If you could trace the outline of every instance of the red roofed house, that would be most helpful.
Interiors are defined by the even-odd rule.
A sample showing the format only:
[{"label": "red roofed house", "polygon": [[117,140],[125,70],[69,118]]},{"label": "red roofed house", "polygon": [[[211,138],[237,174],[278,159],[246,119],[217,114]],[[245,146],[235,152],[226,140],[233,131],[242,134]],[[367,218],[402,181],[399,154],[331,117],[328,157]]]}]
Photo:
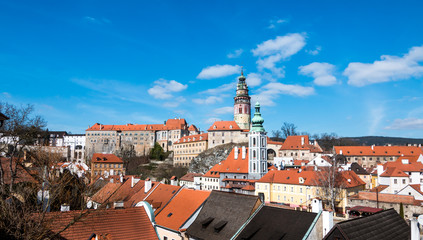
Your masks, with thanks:
[{"label": "red roofed house", "polygon": [[198,173],[187,173],[187,174],[181,177],[180,180],[180,185],[188,188],[200,190],[201,188],[201,179],[203,175],[204,174]]},{"label": "red roofed house", "polygon": [[86,150],[89,155],[96,152],[104,152],[111,153],[118,149],[124,145],[129,144],[133,145],[137,155],[147,155],[154,146],[155,142],[159,143],[165,151],[169,151],[173,150],[173,143],[180,139],[181,137],[189,135],[188,125],[185,119],[176,118],[174,119],[169,119],[163,124],[137,124],[115,125],[104,125],[97,123],[86,130]]},{"label": "red roofed house", "polygon": [[211,193],[209,191],[205,191],[188,189],[183,189],[158,213],[156,213],[157,232],[161,239],[173,239],[177,240],[180,239],[184,239],[183,235],[187,228],[188,228],[199,212],[205,201]]},{"label": "red roofed house", "polygon": [[208,148],[212,148],[223,144],[232,143],[240,143],[248,141],[248,130],[244,130],[239,127],[235,121],[215,121],[212,125],[208,130]]},{"label": "red roofed house", "polygon": [[374,167],[379,163],[383,163],[396,161],[400,156],[418,156],[423,154],[422,148],[415,146],[373,146],[334,146],[334,152],[339,155],[343,155],[346,157],[348,162],[356,162],[364,168],[370,168]]},{"label": "red roofed house", "polygon": [[188,127],[189,133],[189,135],[196,135],[201,133],[199,129],[193,124],[192,124]]},{"label": "red roofed house", "polygon": [[174,166],[183,166],[187,167],[194,158],[203,151],[207,150],[208,146],[208,133],[203,133],[203,134],[184,136],[174,143],[174,163],[173,161]]},{"label": "red roofed house", "polygon": [[123,166],[123,162],[120,158],[113,154],[94,153],[91,162],[91,175],[93,179],[95,176],[99,176],[106,177],[113,175],[125,175],[125,170]]},{"label": "red roofed house", "polygon": [[302,135],[298,136],[288,136],[279,151],[278,157],[291,157],[295,159],[302,160],[311,160],[316,157],[321,155],[323,152],[322,148],[319,145],[315,139],[314,142],[309,141],[309,135]]},{"label": "red roofed house", "polygon": [[[64,229],[66,229],[58,235],[64,239],[75,240],[85,240],[94,238],[97,239],[119,239],[136,240],[140,239],[147,240],[159,240],[158,235],[153,227],[154,217],[146,204],[146,207],[141,207],[125,209],[92,210],[89,212],[74,211],[62,212],[53,212],[47,213],[46,218],[51,220],[48,227],[54,234]],[[65,227],[75,219],[79,219],[67,228]]]},{"label": "red roofed house", "polygon": [[[319,178],[324,177],[325,176],[316,171],[304,171],[300,169],[290,169],[286,170],[274,170],[270,171],[255,183],[255,194],[258,195],[263,194],[265,201],[273,203],[282,203],[294,207],[307,209],[313,198],[322,198],[320,187]],[[337,207],[338,211],[345,213],[345,209],[347,205],[347,197],[352,194],[365,189],[365,184],[353,171],[342,171],[340,177],[341,188],[344,189],[340,199],[339,198]]]}]

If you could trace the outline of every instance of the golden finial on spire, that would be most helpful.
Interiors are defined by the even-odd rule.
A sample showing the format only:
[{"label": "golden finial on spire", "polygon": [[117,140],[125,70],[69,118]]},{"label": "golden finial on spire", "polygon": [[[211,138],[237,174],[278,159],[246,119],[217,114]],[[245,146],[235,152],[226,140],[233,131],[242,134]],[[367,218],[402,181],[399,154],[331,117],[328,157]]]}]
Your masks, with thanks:
[{"label": "golden finial on spire", "polygon": [[241,66],[241,76],[243,76],[243,66]]}]

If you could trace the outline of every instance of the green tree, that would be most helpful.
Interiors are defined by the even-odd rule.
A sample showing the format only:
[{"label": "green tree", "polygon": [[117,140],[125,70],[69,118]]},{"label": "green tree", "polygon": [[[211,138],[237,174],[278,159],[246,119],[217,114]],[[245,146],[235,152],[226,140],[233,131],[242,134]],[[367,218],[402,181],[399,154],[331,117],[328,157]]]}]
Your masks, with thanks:
[{"label": "green tree", "polygon": [[400,212],[399,213],[402,218],[404,218],[404,209],[402,201],[400,204]]},{"label": "green tree", "polygon": [[151,159],[160,160],[160,161],[164,160],[166,156],[164,151],[160,144],[156,142],[153,148],[150,152],[150,157]]}]

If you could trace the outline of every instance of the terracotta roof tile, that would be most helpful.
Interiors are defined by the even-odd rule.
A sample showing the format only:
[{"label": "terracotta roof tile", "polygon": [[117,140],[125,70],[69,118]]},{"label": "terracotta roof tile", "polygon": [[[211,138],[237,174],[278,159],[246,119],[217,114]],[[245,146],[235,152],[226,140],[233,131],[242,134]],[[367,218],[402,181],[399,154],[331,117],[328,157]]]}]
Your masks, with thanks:
[{"label": "terracotta roof tile", "polygon": [[106,154],[98,153],[94,153],[92,158],[92,162],[95,163],[123,163],[122,159],[113,154]]},{"label": "terracotta roof tile", "polygon": [[221,130],[230,131],[241,131],[241,129],[237,124],[235,121],[217,121],[212,124],[212,126],[208,129],[209,133],[211,131],[223,131]]},{"label": "terracotta roof tile", "polygon": [[177,231],[179,231],[179,229],[192,215],[203,203],[208,197],[211,193],[208,191],[204,191],[188,189],[182,189],[163,209],[156,217],[156,221],[158,225]]},{"label": "terracotta roof tile", "polygon": [[[31,174],[21,166],[19,165],[17,166],[18,170],[16,171],[17,175],[15,179],[14,178],[14,183],[29,182],[35,183],[37,182]],[[4,183],[6,184],[10,184],[11,182],[11,178],[10,163],[10,159],[8,158],[1,157],[0,159],[3,171],[4,171]],[[13,165],[14,167],[15,165],[15,161],[17,161],[17,159],[13,159]],[[13,171],[14,170],[16,169],[13,167]]]},{"label": "terracotta roof tile", "polygon": [[283,145],[283,142],[274,141],[272,140],[268,137],[267,138],[267,143],[270,144],[279,145]]},{"label": "terracotta roof tile", "polygon": [[186,119],[168,119],[165,124],[137,124],[115,125],[104,125],[97,123],[92,126],[85,131],[157,131],[166,130],[185,129],[187,128],[187,124],[185,120]]},{"label": "terracotta roof tile", "polygon": [[159,185],[161,185],[161,183],[152,181],[151,184],[151,188],[146,194],[145,189],[145,181],[143,180],[141,180],[137,183],[141,185],[143,185],[142,186],[139,191],[135,193],[129,198],[125,201],[124,202],[124,207],[126,208],[133,207],[139,202],[144,201],[147,196],[154,191],[155,188]]},{"label": "terracotta roof tile", "polygon": [[389,167],[379,176],[382,177],[408,177],[410,176],[399,169],[395,167]]},{"label": "terracotta roof tile", "polygon": [[334,146],[336,154],[340,154],[342,149],[342,155],[349,156],[391,156],[412,155],[417,155],[423,154],[423,150],[421,148],[413,146],[373,146],[373,150],[371,146]]},{"label": "terracotta roof tile", "polygon": [[[123,209],[93,210],[59,235],[67,239],[86,240],[94,233],[103,235],[106,234],[110,235],[114,239],[134,239],[157,240],[158,237],[146,212],[141,206],[137,208]],[[46,217],[52,219],[52,221],[48,227],[54,232],[57,232],[64,228],[67,224],[73,220],[75,216],[79,216],[81,212],[79,211],[71,211],[67,212],[55,212],[47,213]]]},{"label": "terracotta roof tile", "polygon": [[208,134],[206,133],[202,134],[201,134],[185,136],[181,138],[173,144],[179,144],[191,142],[207,141],[208,139]]},{"label": "terracotta roof tile", "polygon": [[194,177],[200,177],[204,175],[200,173],[187,173],[187,174],[181,177],[180,180],[183,181],[188,181],[192,182],[194,181]]},{"label": "terracotta roof tile", "polygon": [[107,201],[115,192],[121,185],[121,183],[119,182],[115,183],[109,182],[95,194],[93,195],[92,200],[94,202],[102,204],[103,203],[107,202]]},{"label": "terracotta roof tile", "polygon": [[[281,150],[309,150],[312,152],[318,152],[322,153],[323,151],[319,145],[318,144],[314,145],[310,144],[309,141],[309,136],[307,135],[301,135],[297,136],[288,136],[280,149]],[[305,142],[304,143],[304,144],[301,143]]]},{"label": "terracotta roof tile", "polygon": [[154,205],[155,213],[156,214],[161,211],[164,206],[168,203],[170,199],[176,195],[181,188],[180,186],[176,186],[165,184],[160,184],[157,188],[153,189],[155,190],[144,200]]},{"label": "terracotta roof tile", "polygon": [[193,124],[189,126],[188,130],[190,131],[194,131],[198,132],[198,128],[194,125]]},{"label": "terracotta roof tile", "polygon": [[[414,205],[418,203],[417,202],[414,197],[414,196],[405,195],[391,194],[379,193],[378,195],[378,199],[380,202],[393,203],[397,203],[410,204]],[[368,192],[360,191],[359,193],[350,197],[350,199],[365,200],[376,201],[377,195],[376,197],[376,192]]]}]

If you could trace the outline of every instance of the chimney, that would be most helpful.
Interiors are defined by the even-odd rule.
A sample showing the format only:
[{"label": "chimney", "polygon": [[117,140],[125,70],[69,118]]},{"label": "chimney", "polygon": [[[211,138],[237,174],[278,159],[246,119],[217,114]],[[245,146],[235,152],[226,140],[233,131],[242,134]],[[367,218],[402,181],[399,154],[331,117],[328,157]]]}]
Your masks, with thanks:
[{"label": "chimney", "polygon": [[413,216],[410,222],[411,232],[411,240],[419,240],[420,238],[420,233],[418,225],[417,219]]},{"label": "chimney", "polygon": [[176,186],[177,186],[177,180],[176,176],[172,176],[170,180],[171,180],[171,185]]},{"label": "chimney", "polygon": [[165,120],[163,125],[166,126],[166,122]]},{"label": "chimney", "polygon": [[65,212],[70,211],[70,205],[65,203],[66,204],[62,204],[61,207],[61,212]]},{"label": "chimney", "polygon": [[135,177],[131,176],[131,188],[133,188],[135,184],[134,178]]},{"label": "chimney", "polygon": [[322,213],[323,221],[323,236],[327,236],[325,235],[332,229],[333,225],[333,214],[331,212],[327,211],[323,211]]},{"label": "chimney", "polygon": [[371,145],[372,152],[374,150],[374,146],[376,145]]},{"label": "chimney", "polygon": [[301,145],[304,145],[304,141],[305,143],[304,137],[301,137]]},{"label": "chimney", "polygon": [[344,154],[343,153],[342,148],[339,152],[340,155]]},{"label": "chimney", "polygon": [[245,146],[242,146],[242,159],[245,159],[246,157],[246,150]]},{"label": "chimney", "polygon": [[152,182],[151,182],[150,178],[147,178],[145,181],[144,192],[146,193],[150,191],[148,190],[150,190],[152,186]]},{"label": "chimney", "polygon": [[124,179],[123,178],[123,174],[121,174],[120,177],[120,181],[122,184]]},{"label": "chimney", "polygon": [[114,202],[114,208],[117,209],[123,209],[124,207],[124,202],[122,201],[116,201],[118,202]]},{"label": "chimney", "polygon": [[234,151],[234,159],[238,159],[238,148],[239,147],[235,146]]},{"label": "chimney", "polygon": [[316,198],[312,200],[312,212],[314,213],[318,213],[323,209],[322,207],[322,203],[320,199]]}]

